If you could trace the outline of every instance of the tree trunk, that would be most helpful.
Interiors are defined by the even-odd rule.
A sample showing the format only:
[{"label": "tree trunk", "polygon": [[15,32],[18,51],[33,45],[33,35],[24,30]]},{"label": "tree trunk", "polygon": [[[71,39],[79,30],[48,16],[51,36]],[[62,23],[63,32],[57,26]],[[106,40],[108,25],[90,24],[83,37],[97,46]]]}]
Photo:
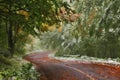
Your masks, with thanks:
[{"label": "tree trunk", "polygon": [[7,28],[8,40],[8,49],[12,58],[13,55],[14,53],[14,46],[15,44],[13,38],[13,25],[11,21],[9,19],[8,28],[7,26],[8,30]]}]

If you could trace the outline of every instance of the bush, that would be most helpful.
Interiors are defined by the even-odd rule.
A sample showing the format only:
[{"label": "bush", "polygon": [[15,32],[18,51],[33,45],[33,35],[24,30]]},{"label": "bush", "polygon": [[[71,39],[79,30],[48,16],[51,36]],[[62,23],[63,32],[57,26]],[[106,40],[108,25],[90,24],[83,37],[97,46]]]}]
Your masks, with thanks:
[{"label": "bush", "polygon": [[35,72],[37,71],[33,68],[32,64],[28,63],[26,64],[21,65],[23,66],[15,67],[17,66],[12,66],[8,68],[3,71],[0,71],[0,80],[39,80],[39,76],[38,72]]}]

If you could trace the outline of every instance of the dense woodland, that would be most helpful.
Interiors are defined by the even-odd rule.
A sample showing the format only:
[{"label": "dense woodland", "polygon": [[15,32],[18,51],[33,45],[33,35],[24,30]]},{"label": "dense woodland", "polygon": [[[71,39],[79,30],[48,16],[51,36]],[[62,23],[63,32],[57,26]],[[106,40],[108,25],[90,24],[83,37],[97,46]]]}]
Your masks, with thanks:
[{"label": "dense woodland", "polygon": [[[36,72],[32,69],[32,65],[23,61],[22,62],[22,57],[28,52],[26,48],[27,44],[36,46],[32,42],[37,38],[38,38],[39,44],[38,48],[41,49],[51,50],[56,51],[56,55],[58,56],[73,55],[83,56],[83,55],[102,58],[119,58],[120,56],[120,0],[24,0],[19,0],[21,1],[13,0],[0,0],[0,79],[10,80],[14,75],[15,80],[27,80],[31,79],[33,80],[37,80],[37,72]],[[18,70],[15,70],[16,66]],[[32,47],[31,50],[32,52]]]}]

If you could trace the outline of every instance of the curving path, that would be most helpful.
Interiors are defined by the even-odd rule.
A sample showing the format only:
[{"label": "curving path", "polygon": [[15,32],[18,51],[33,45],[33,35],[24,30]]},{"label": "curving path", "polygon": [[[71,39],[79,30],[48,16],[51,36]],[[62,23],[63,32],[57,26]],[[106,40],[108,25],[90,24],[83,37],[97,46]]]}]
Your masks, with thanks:
[{"label": "curving path", "polygon": [[75,60],[74,61],[72,60],[62,60],[56,59],[53,57],[48,57],[49,54],[53,52],[47,51],[44,52],[38,52],[30,54],[24,57],[24,59],[28,60],[29,61],[34,64],[36,68],[41,74],[40,80],[120,80],[120,65],[110,64],[107,63],[93,62],[90,61],[90,62]]}]

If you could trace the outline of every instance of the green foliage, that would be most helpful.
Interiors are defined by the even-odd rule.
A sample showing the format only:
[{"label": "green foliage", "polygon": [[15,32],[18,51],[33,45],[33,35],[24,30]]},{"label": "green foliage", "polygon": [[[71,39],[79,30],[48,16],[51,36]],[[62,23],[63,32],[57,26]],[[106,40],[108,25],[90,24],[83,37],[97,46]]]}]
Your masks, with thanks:
[{"label": "green foliage", "polygon": [[86,55],[100,57],[120,57],[120,25],[119,20],[120,6],[118,5],[120,2],[119,0],[113,0],[115,1],[108,0],[104,1],[98,0],[100,1],[94,0],[89,0],[83,1],[85,0],[82,0],[78,1],[73,1],[72,3],[68,2],[68,4],[71,6],[69,7],[73,9],[77,12],[81,14],[81,15],[77,21],[72,22],[68,21],[67,23],[65,22],[63,22],[63,31],[61,32],[56,32],[58,31],[52,32],[43,33],[43,35],[41,38],[43,46],[44,46],[47,48],[51,47],[49,48],[53,49],[57,51],[59,55],[69,54],[73,54]]},{"label": "green foliage", "polygon": [[[8,51],[5,49],[9,48],[7,46],[7,36],[6,38],[7,35],[5,29],[6,28],[1,26],[5,25],[1,22],[0,27],[0,53],[3,51]],[[4,34],[4,35],[3,36],[3,34]],[[3,44],[4,44],[4,45],[3,46]]]},{"label": "green foliage", "polygon": [[22,1],[24,0],[19,1],[13,0],[0,0],[0,50],[4,51],[8,51],[10,54],[10,56],[14,56],[12,55],[19,53],[24,53],[25,50],[24,49],[25,44],[29,41],[26,41],[30,39],[29,36],[30,35],[34,36],[34,37],[39,35],[40,34],[42,30],[41,29],[43,23],[50,25],[54,24],[59,22],[57,15],[58,1],[54,0],[48,1],[50,0],[30,0]]},{"label": "green foliage", "polygon": [[[12,64],[10,60],[9,62],[9,59],[7,59],[2,55],[0,55],[0,62],[1,66],[0,67],[1,68],[0,71],[2,69],[2,65],[6,66],[10,66]],[[5,53],[4,54],[5,56]]]},{"label": "green foliage", "polygon": [[15,66],[7,67],[9,68],[3,71],[0,71],[0,80],[12,80],[10,79],[15,80],[39,80],[39,76],[38,72],[35,72],[37,71],[33,68],[32,64],[29,63],[23,64],[22,65],[17,67]]}]

